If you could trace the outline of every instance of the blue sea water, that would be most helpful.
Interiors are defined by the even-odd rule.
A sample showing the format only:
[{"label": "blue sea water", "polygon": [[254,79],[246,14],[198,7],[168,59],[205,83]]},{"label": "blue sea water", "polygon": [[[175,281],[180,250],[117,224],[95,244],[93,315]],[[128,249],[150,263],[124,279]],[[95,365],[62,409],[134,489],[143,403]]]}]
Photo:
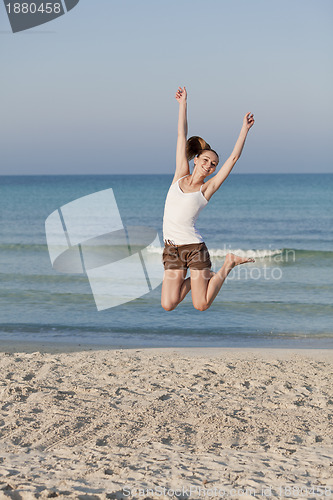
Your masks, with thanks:
[{"label": "blue sea water", "polygon": [[[225,254],[229,251],[254,255],[256,264],[240,266],[233,270],[210,309],[202,312],[193,309],[190,293],[175,311],[165,312],[160,305],[161,286],[134,301],[102,311],[97,311],[86,275],[62,274],[52,269],[45,236],[45,220],[52,212],[69,201],[112,187],[124,226],[147,226],[156,228],[162,241],[162,221],[165,198],[172,179],[172,175],[0,176],[0,339],[19,341],[42,341],[84,343],[129,347],[158,346],[296,347],[333,348],[333,259],[332,208],[333,174],[232,174],[201,213],[197,225],[210,251],[215,271],[223,264]],[[155,248],[152,252],[156,261],[161,262],[161,249]]]}]

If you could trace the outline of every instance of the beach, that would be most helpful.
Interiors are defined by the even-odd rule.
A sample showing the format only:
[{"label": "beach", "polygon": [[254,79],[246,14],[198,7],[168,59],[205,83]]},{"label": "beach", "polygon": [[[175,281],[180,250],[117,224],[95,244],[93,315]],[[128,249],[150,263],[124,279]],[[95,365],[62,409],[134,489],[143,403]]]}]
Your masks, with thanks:
[{"label": "beach", "polygon": [[222,348],[112,349],[42,343],[16,345],[2,340],[0,347],[1,383],[0,448],[0,498],[83,498],[87,499],[126,498],[304,498],[333,497],[332,415],[333,401],[332,379],[333,355],[331,349],[240,349]]}]

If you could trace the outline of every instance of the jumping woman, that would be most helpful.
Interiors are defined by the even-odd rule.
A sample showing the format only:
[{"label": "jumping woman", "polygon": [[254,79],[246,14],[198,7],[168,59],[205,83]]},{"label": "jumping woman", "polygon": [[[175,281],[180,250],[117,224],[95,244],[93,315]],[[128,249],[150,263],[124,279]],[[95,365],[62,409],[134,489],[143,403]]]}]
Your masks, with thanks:
[{"label": "jumping woman", "polygon": [[[186,88],[179,87],[175,97],[179,104],[178,134],[176,156],[176,167],[175,174],[166,199],[163,222],[163,236],[165,245],[163,253],[164,275],[162,287],[161,303],[163,308],[168,311],[174,310],[191,289],[193,306],[200,311],[206,310],[210,307],[221,288],[227,276],[235,266],[249,262],[255,262],[250,258],[242,258],[231,253],[227,254],[223,265],[215,274],[211,270],[211,262],[208,250],[201,235],[195,227],[195,223],[200,211],[206,206],[213,195],[220,187],[231,171],[240,156],[249,130],[254,124],[253,114],[247,113],[244,118],[242,128],[232,153],[215,176],[207,180],[210,175],[214,173],[219,162],[219,156],[203,139],[197,136],[187,139],[187,95]],[[189,161],[194,157],[194,170],[190,175]],[[190,278],[186,277],[188,267],[190,271]]]}]

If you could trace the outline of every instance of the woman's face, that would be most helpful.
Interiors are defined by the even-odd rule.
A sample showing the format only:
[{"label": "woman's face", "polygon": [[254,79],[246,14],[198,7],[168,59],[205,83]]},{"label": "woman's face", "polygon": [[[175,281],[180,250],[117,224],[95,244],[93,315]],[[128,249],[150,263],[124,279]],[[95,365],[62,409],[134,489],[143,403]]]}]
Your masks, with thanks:
[{"label": "woman's face", "polygon": [[207,150],[200,154],[200,156],[194,158],[194,164],[196,168],[197,172],[201,172],[199,173],[205,176],[205,177],[211,175],[215,170],[217,166],[219,160],[216,154],[212,151]]}]

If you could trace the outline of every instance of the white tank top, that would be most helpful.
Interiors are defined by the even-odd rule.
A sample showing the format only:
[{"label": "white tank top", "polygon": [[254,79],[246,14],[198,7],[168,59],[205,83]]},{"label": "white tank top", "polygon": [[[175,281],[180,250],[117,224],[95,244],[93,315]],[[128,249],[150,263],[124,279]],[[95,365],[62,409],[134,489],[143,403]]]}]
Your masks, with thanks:
[{"label": "white tank top", "polygon": [[200,212],[208,203],[201,190],[202,185],[199,192],[185,193],[179,188],[179,181],[185,176],[171,185],[166,198],[163,221],[163,235],[164,241],[170,240],[176,245],[182,245],[202,242],[203,238],[195,227],[195,223]]}]

